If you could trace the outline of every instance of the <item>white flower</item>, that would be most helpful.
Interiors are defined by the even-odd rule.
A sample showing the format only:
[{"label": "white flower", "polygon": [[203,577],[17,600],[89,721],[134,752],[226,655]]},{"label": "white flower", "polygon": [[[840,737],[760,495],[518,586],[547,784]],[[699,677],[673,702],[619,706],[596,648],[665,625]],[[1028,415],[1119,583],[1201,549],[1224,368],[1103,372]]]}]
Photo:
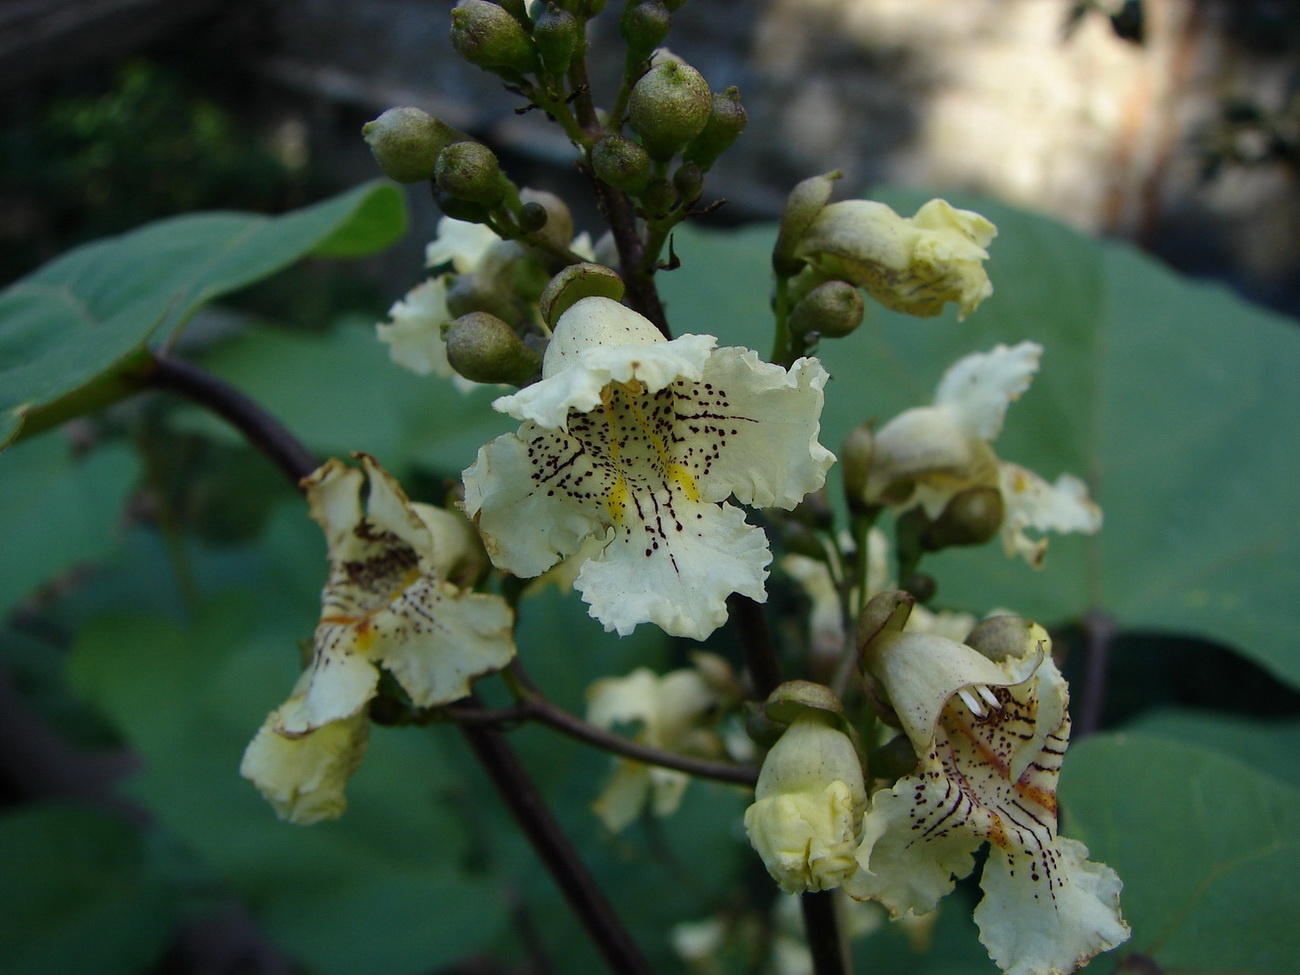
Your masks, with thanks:
[{"label": "white flower", "polygon": [[827,373],[815,359],[799,359],[788,372],[741,348],[717,348],[713,336],[686,335],[667,342],[650,322],[609,298],[582,298],[560,317],[545,356],[542,381],[495,402],[495,408],[524,421],[517,434],[502,436],[480,450],[475,464],[464,473],[465,509],[478,523],[493,563],[521,577],[537,576],[595,535],[602,548],[582,565],[575,585],[605,628],[626,635],[639,623],[652,621],[673,635],[704,639],[726,619],[726,596],[736,591],[761,602],[770,554],[763,531],[747,524],[740,508],[722,503],[731,495],[744,504],[790,508],[822,484],[834,456],[816,441]]},{"label": "white flower", "polygon": [[[418,707],[430,707],[465,697],[473,679],[501,668],[514,656],[511,610],[500,597],[469,592],[448,581],[471,552],[473,529],[454,513],[410,502],[397,484],[369,455],[358,455],[366,474],[332,459],[304,480],[312,516],[325,531],[332,568],[322,594],[322,615],[314,636],[314,658],[306,673],[301,700],[294,708],[282,708],[274,729],[284,736],[298,736],[357,714],[375,694],[381,667],[392,674]],[[368,498],[363,512],[360,493],[368,480]]]},{"label": "white flower", "polygon": [[485,225],[443,217],[438,222],[435,240],[426,245],[425,262],[427,267],[434,268],[449,263],[457,274],[474,273],[493,245],[502,242],[498,235]]},{"label": "white flower", "polygon": [[1041,626],[1009,616],[986,620],[962,644],[940,637],[903,630],[911,600],[898,593],[884,593],[869,605],[866,616],[889,614],[880,630],[863,644],[863,666],[877,694],[888,701],[920,760],[914,772],[873,795],[863,823],[858,872],[844,887],[852,897],[883,902],[893,916],[928,913],[974,866],[973,853],[987,841],[991,848],[980,880],[985,896],[974,913],[981,938],[997,965],[1010,975],[1064,975],[1128,938],[1129,930],[1119,913],[1120,879],[1110,867],[1089,861],[1085,845],[1057,835],[1057,781],[1070,730],[1067,688],[1050,655],[1050,640]]},{"label": "white flower", "polygon": [[993,224],[975,212],[957,209],[939,198],[924,204],[912,218],[903,218],[883,203],[861,200],[842,201],[824,207],[800,239],[796,253],[816,266],[824,274],[845,280],[863,288],[888,308],[922,317],[938,315],[947,301],[958,302],[960,320],[970,314],[993,290],[982,262],[988,258],[986,248],[998,232]]},{"label": "white flower", "polygon": [[863,500],[869,504],[888,503],[906,506],[919,503],[930,517],[937,518],[957,494],[970,488],[985,487],[999,489],[1005,509],[1000,531],[1007,556],[1021,555],[1034,567],[1042,566],[1047,545],[1046,538],[1030,539],[1025,529],[1095,533],[1103,521],[1099,507],[1089,499],[1085,484],[1073,475],[1062,475],[1053,486],[1023,467],[1001,461],[989,445],[1001,431],[1008,406],[1027,389],[1039,364],[1042,346],[1028,341],[1012,347],[999,345],[989,352],[968,355],[949,368],[938,385],[933,405],[908,410],[888,422],[875,435]]},{"label": "white flower", "polygon": [[[703,727],[720,702],[718,693],[712,689],[696,669],[682,668],[659,677],[647,668],[639,668],[623,678],[604,678],[592,684],[588,691],[588,722],[607,730],[620,723],[641,723],[635,740],[652,747],[671,752],[719,751],[722,743]],[[691,777],[684,773],[619,757],[613,775],[592,808],[611,831],[619,832],[632,822],[647,805],[656,816],[667,816],[676,811]]]},{"label": "white flower", "polygon": [[389,345],[390,358],[395,364],[420,375],[435,375],[443,379],[454,375],[447,358],[446,349],[440,326],[452,320],[447,304],[447,290],[445,277],[427,279],[407,294],[405,298],[394,303],[388,312],[392,323],[377,323],[376,329],[379,340]]},{"label": "white flower", "polygon": [[755,790],[755,801],[746,811],[744,821],[749,840],[782,890],[790,894],[837,888],[857,870],[856,856],[858,821],[867,797],[859,758],[849,737],[829,724],[822,715],[807,712],[795,718],[765,758]]}]

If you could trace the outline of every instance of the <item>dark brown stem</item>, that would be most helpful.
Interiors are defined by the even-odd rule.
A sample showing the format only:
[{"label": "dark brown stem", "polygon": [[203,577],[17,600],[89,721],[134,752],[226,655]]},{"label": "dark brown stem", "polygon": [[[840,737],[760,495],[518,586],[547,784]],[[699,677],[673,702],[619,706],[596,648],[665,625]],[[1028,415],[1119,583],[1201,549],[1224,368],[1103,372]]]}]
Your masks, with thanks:
[{"label": "dark brown stem", "polygon": [[[499,731],[486,724],[462,722],[459,727],[519,825],[559,886],[612,970],[619,975],[652,975],[651,969],[583,865],[516,755]],[[473,702],[461,704],[462,708],[479,706]]]},{"label": "dark brown stem", "polygon": [[1103,713],[1111,644],[1117,631],[1114,619],[1099,611],[1091,611],[1085,615],[1083,623],[1085,639],[1085,664],[1082,701],[1073,724],[1073,733],[1076,738],[1090,734],[1099,728]]},{"label": "dark brown stem", "polygon": [[841,934],[836,912],[835,890],[818,891],[801,894],[801,905],[809,949],[812,957],[814,975],[850,975],[851,967],[848,958],[847,945]]},{"label": "dark brown stem", "polygon": [[759,700],[765,700],[775,688],[783,682],[781,667],[762,606],[749,597],[734,592],[728,599],[729,612],[741,647],[745,655],[753,686],[754,696]]},{"label": "dark brown stem", "polygon": [[146,376],[146,384],[167,390],[183,396],[221,416],[280,469],[295,487],[319,466],[317,460],[296,437],[259,405],[234,387],[196,366],[168,357],[159,357]]},{"label": "dark brown stem", "polygon": [[455,721],[497,725],[529,720],[545,724],[575,739],[613,753],[644,763],[672,769],[694,776],[753,788],[757,780],[757,770],[749,766],[704,760],[655,748],[605,730],[582,720],[544,699],[530,697],[511,707],[497,709],[449,707],[443,711]]}]

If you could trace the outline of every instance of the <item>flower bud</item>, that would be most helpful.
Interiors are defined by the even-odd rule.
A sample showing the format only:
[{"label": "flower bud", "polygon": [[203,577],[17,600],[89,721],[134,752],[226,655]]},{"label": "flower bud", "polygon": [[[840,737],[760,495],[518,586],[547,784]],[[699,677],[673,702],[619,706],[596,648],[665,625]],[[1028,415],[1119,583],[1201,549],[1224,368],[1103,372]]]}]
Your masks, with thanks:
[{"label": "flower bud", "polygon": [[541,355],[526,346],[512,328],[499,318],[484,312],[475,312],[456,319],[443,328],[448,359],[454,369],[465,378],[482,383],[505,383],[521,387],[541,372]]},{"label": "flower bud", "polygon": [[702,131],[686,148],[684,158],[699,165],[706,172],[721,154],[733,144],[747,125],[747,115],[741,103],[738,88],[733,86],[720,93],[713,93],[709,116]]},{"label": "flower bud", "polygon": [[833,189],[834,181],[842,177],[842,173],[837,170],[823,175],[807,178],[796,185],[788,196],[773,253],[773,267],[781,277],[789,277],[798,272],[804,262],[795,255],[795,250],[804,234],[828,203]]},{"label": "flower bud", "polygon": [[636,65],[647,59],[662,43],[671,28],[671,16],[663,0],[642,0],[638,2],[628,1],[620,21],[620,33],[627,45],[627,62],[630,67]]},{"label": "flower bud", "polygon": [[583,30],[573,13],[549,2],[542,10],[533,26],[533,38],[544,69],[554,76],[564,76],[567,72],[574,53],[583,35]]},{"label": "flower bud", "polygon": [[447,310],[451,316],[461,317],[474,312],[486,312],[507,320],[517,320],[523,312],[507,281],[498,280],[494,277],[475,273],[456,276],[448,288],[446,298]]},{"label": "flower bud", "polygon": [[650,159],[646,150],[636,143],[620,135],[610,135],[600,140],[591,150],[591,163],[596,176],[604,182],[626,192],[637,194],[646,188],[650,172]]},{"label": "flower bud", "polygon": [[417,183],[433,178],[438,154],[449,144],[468,137],[417,107],[396,107],[389,109],[362,127],[362,134],[378,164],[386,176],[400,183]]},{"label": "flower bud", "polygon": [[652,216],[660,216],[670,211],[677,201],[677,194],[676,190],[670,181],[660,178],[650,180],[641,196],[646,212]]},{"label": "flower bud", "polygon": [[796,304],[790,315],[789,328],[793,335],[818,335],[831,338],[847,336],[859,327],[863,319],[865,308],[863,299],[857,288],[843,281],[827,281],[815,288]]},{"label": "flower bud", "polygon": [[960,491],[952,498],[939,516],[926,528],[921,537],[922,547],[928,551],[937,551],[950,547],[980,545],[992,538],[1000,531],[1005,517],[1005,504],[1000,490],[995,487],[979,486]]},{"label": "flower bud", "polygon": [[708,121],[712,103],[712,98],[707,82],[697,70],[684,62],[665,60],[655,64],[634,86],[629,99],[629,122],[640,137],[643,145],[653,159],[666,160],[701,133]]},{"label": "flower bud", "polygon": [[488,0],[461,0],[451,12],[451,41],[456,52],[466,61],[489,70],[525,74],[536,68],[536,53],[529,37],[519,22],[503,7]]},{"label": "flower bud", "polygon": [[480,142],[462,141],[448,146],[439,154],[435,169],[435,178],[439,188],[452,197],[471,202],[490,209],[500,204],[505,194],[504,179],[495,154]]},{"label": "flower bud", "polygon": [[530,202],[522,205],[518,215],[519,226],[523,233],[535,233],[541,230],[547,225],[548,215],[544,206],[536,202]]},{"label": "flower bud", "polygon": [[837,888],[856,871],[857,826],[867,799],[863,774],[857,752],[847,735],[823,722],[818,715],[810,711],[796,718],[765,758],[755,791],[755,801],[746,811],[744,821],[749,840],[782,890],[791,894]]},{"label": "flower bud", "polygon": [[686,161],[674,172],[672,182],[679,199],[688,206],[698,200],[702,193],[704,180],[703,169],[696,162]]},{"label": "flower bud", "polygon": [[614,270],[605,266],[588,263],[569,265],[553,277],[542,293],[539,302],[542,315],[548,326],[554,328],[563,314],[581,299],[591,297],[604,297],[621,302],[625,289],[624,282]]},{"label": "flower bud", "polygon": [[865,423],[852,430],[844,441],[840,455],[841,474],[847,503],[852,513],[866,513],[872,506],[866,495],[874,450],[874,435],[871,423]]},{"label": "flower bud", "polygon": [[438,186],[435,181],[432,187],[432,196],[435,203],[446,217],[463,222],[478,224],[485,224],[489,217],[488,209],[479,204],[458,198],[450,194]]},{"label": "flower bud", "polygon": [[[543,238],[554,247],[562,249],[569,247],[574,236],[574,221],[570,210],[564,200],[550,192],[526,188],[520,191],[519,197],[524,209],[539,208],[544,216],[542,223],[535,228],[524,228],[539,230]],[[524,218],[521,210],[521,225]]]}]

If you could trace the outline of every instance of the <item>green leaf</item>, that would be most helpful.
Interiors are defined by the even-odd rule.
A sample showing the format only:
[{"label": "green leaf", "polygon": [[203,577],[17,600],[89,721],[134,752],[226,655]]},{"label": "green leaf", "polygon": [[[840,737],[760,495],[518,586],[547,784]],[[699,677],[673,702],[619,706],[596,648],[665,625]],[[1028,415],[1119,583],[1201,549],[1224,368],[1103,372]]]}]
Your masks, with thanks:
[{"label": "green leaf", "polygon": [[135,827],[117,816],[86,808],[41,803],[0,817],[0,971],[40,975],[129,975],[152,970],[166,947],[178,913],[173,892],[169,891]]},{"label": "green leaf", "polygon": [[[104,711],[143,758],[145,769],[130,785],[130,793],[238,895],[270,936],[290,955],[321,975],[365,975],[378,970],[399,975],[437,969],[486,945],[499,931],[505,913],[494,886],[465,868],[470,854],[465,831],[448,798],[458,791],[458,775],[430,730],[375,728],[364,764],[348,787],[349,809],[341,820],[303,828],[282,823],[238,771],[242,751],[268,711],[286,697],[298,672],[298,614],[269,618],[264,608],[274,603],[260,594],[233,594],[205,603],[189,624],[150,614],[118,614],[88,623],[73,651],[70,666],[75,685]],[[273,592],[272,577],[257,582]]]},{"label": "green leaf", "polygon": [[81,458],[75,457],[73,445],[62,437],[30,441],[0,455],[0,507],[6,528],[0,533],[0,618],[41,585],[73,567],[105,557],[116,542],[126,500],[138,477],[138,461],[132,449],[118,444],[102,447]]},{"label": "green leaf", "polygon": [[236,213],[201,213],[160,221],[131,232],[74,249],[0,293],[0,448],[14,440],[25,425],[30,433],[124,395],[136,386],[146,344],[170,342],[195,312],[206,303],[262,279],[309,255],[340,257],[373,252],[391,244],[405,228],[404,205],[400,192],[393,185],[373,182],[308,208],[278,217]]},{"label": "green leaf", "polygon": [[1260,721],[1212,712],[1169,708],[1145,714],[1135,722],[1127,726],[1129,730],[1146,735],[1153,735],[1216,750],[1267,775],[1277,778],[1300,790],[1300,764],[1294,759],[1300,752],[1300,721]]},{"label": "green leaf", "polygon": [[[996,546],[936,555],[923,566],[938,578],[940,603],[979,612],[1001,605],[1051,624],[1080,619],[1089,609],[1110,613],[1127,629],[1156,629],[1216,639],[1249,656],[1283,679],[1300,686],[1300,646],[1294,639],[1294,594],[1300,590],[1300,524],[1294,515],[1300,456],[1292,447],[1300,419],[1300,332],[1295,322],[1255,307],[1220,287],[1185,280],[1127,245],[1094,241],[1054,221],[986,200],[953,200],[987,214],[1000,227],[988,266],[996,293],[962,324],[951,314],[923,321],[875,308],[857,334],[822,345],[821,355],[833,377],[827,388],[822,441],[836,450],[849,429],[873,417],[882,423],[906,408],[928,402],[944,369],[965,354],[1032,338],[1046,346],[1041,371],[1030,389],[1009,411],[998,454],[1050,478],[1069,471],[1087,477],[1107,519],[1097,537],[1053,536],[1044,572],[1002,557]],[[685,267],[663,278],[674,333],[710,332],[731,343],[769,349],[772,322],[763,292],[774,229],[760,228],[733,234],[678,230],[675,245]],[[888,201],[907,213],[920,201],[892,195]]]},{"label": "green leaf", "polygon": [[1115,952],[1120,956],[1148,956],[1157,967],[1131,960],[1132,970],[1187,971],[1241,975],[1269,975],[1300,970],[1300,932],[1295,923],[1295,878],[1300,870],[1300,791],[1210,750],[1143,734],[1095,735],[1071,747],[1063,776],[1064,831],[1087,842],[1093,858],[1114,867],[1125,883],[1120,905],[1133,930],[1132,940]]}]

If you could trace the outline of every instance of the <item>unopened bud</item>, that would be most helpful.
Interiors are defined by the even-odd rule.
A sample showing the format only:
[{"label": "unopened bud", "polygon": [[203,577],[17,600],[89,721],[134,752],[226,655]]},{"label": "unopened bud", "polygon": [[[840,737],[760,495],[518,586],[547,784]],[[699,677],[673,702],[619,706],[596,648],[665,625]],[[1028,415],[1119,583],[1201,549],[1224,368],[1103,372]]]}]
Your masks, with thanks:
[{"label": "unopened bud", "polygon": [[659,216],[667,213],[677,202],[677,191],[669,180],[657,178],[649,182],[641,196],[646,211],[653,216]]},{"label": "unopened bud", "polygon": [[841,281],[827,281],[815,288],[796,304],[790,315],[789,326],[791,333],[798,335],[809,335],[813,333],[830,338],[847,336],[857,329],[862,322],[865,310],[865,303],[859,290],[849,283]]},{"label": "unopened bud", "polygon": [[833,727],[838,726],[844,720],[845,712],[840,698],[827,686],[805,680],[791,680],[783,683],[773,690],[762,708],[769,719],[779,724],[789,724],[801,716],[812,713]]},{"label": "unopened bud", "polygon": [[629,99],[629,123],[641,138],[643,145],[653,159],[666,160],[699,134],[707,123],[712,103],[712,96],[706,81],[698,71],[684,62],[665,60],[655,64],[634,86]]},{"label": "unopened bud", "polygon": [[408,106],[389,109],[362,127],[362,134],[378,164],[386,176],[400,183],[415,183],[432,179],[438,155],[447,145],[467,138],[464,134],[418,108]]},{"label": "unopened bud", "polygon": [[851,512],[866,513],[872,506],[866,495],[874,451],[874,432],[870,423],[864,423],[849,433],[844,442],[840,455],[840,466],[846,500]]},{"label": "unopened bud", "polygon": [[649,155],[644,148],[631,140],[619,135],[610,135],[600,140],[593,148],[591,154],[592,167],[598,179],[618,189],[637,195],[646,188],[651,166]]},{"label": "unopened bud", "polygon": [[553,277],[542,293],[539,302],[541,313],[548,326],[553,328],[565,312],[580,300],[591,297],[604,297],[620,302],[625,292],[625,284],[615,271],[602,265],[582,263],[568,266]]},{"label": "unopened bud", "polygon": [[435,178],[439,188],[452,197],[468,201],[490,209],[499,205],[505,196],[504,180],[496,155],[480,142],[462,141],[448,146],[439,154],[435,169]]},{"label": "unopened bud", "polygon": [[690,143],[685,150],[684,158],[699,165],[706,172],[721,154],[733,144],[747,125],[747,115],[741,103],[738,88],[731,86],[721,93],[713,93],[709,116],[703,129]]},{"label": "unopened bud", "polygon": [[536,68],[536,55],[532,42],[519,21],[501,6],[488,0],[461,0],[451,13],[451,41],[457,53],[468,62],[489,70],[525,74]]},{"label": "unopened bud", "polygon": [[489,215],[488,209],[479,204],[458,198],[448,193],[435,183],[432,187],[432,195],[435,203],[444,215],[453,219],[471,223],[482,224],[487,222]]},{"label": "unopened bud", "polygon": [[898,633],[902,631],[916,601],[910,593],[900,590],[888,590],[878,594],[870,599],[859,617],[856,634],[861,663],[870,654],[872,646],[884,633]]},{"label": "unopened bud", "polygon": [[544,69],[554,76],[564,76],[567,72],[574,53],[583,35],[583,30],[576,17],[569,11],[549,2],[541,12],[533,26],[533,38]]},{"label": "unopened bud", "polygon": [[[543,237],[548,243],[558,249],[569,248],[574,235],[574,224],[572,214],[567,204],[555,194],[546,191],[524,188],[519,195],[524,210],[540,208],[546,217],[543,223],[534,228],[525,229],[540,230]],[[521,222],[524,217],[521,210]]]},{"label": "unopened bud", "polygon": [[703,191],[704,175],[702,168],[696,162],[686,161],[673,174],[673,185],[679,198],[688,206],[698,200]]},{"label": "unopened bud", "polygon": [[449,313],[454,316],[464,316],[477,312],[486,312],[506,320],[515,320],[523,311],[508,284],[494,280],[494,276],[475,274],[456,275],[447,289],[447,305]]},{"label": "unopened bud", "polygon": [[1000,490],[995,487],[975,487],[958,492],[949,502],[937,519],[933,521],[921,536],[922,547],[928,551],[937,551],[950,547],[980,545],[999,533],[1005,517],[1005,504]]},{"label": "unopened bud", "polygon": [[804,262],[794,256],[796,247],[807,230],[829,201],[835,180],[841,178],[842,174],[839,170],[822,175],[808,178],[795,185],[789,195],[783,213],[777,240],[773,252],[773,267],[781,277],[788,277],[798,272]]},{"label": "unopened bud", "polygon": [[620,32],[627,45],[627,62],[630,67],[645,60],[662,44],[671,27],[671,15],[663,0],[642,0],[636,2],[628,1],[620,21]]},{"label": "unopened bud", "polygon": [[502,383],[521,386],[540,373],[543,358],[525,344],[507,323],[486,312],[475,312],[456,319],[444,327],[448,360],[456,371],[465,378],[482,383]]},{"label": "unopened bud", "polygon": [[524,233],[534,233],[540,231],[546,226],[548,219],[547,210],[539,203],[531,202],[522,205],[518,217],[520,228]]}]

